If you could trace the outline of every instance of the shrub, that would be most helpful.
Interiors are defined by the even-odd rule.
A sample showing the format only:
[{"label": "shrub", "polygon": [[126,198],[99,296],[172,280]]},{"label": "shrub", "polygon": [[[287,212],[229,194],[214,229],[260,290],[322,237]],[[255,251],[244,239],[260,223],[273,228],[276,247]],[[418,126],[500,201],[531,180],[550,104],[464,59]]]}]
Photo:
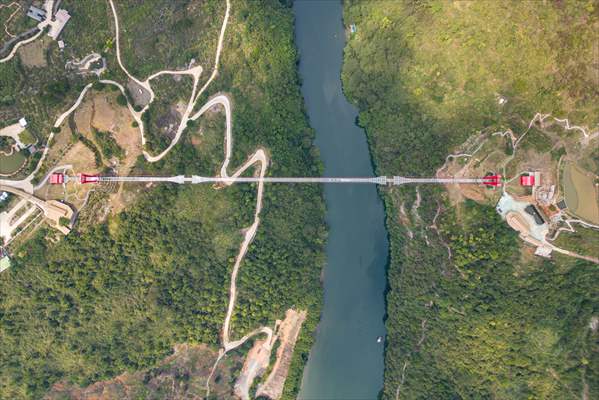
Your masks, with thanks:
[{"label": "shrub", "polygon": [[126,106],[127,104],[127,99],[123,94],[119,94],[116,99],[117,104],[121,106]]},{"label": "shrub", "polygon": [[92,85],[92,88],[98,91],[101,91],[105,89],[106,88],[106,84],[103,83],[98,81],[94,81]]}]

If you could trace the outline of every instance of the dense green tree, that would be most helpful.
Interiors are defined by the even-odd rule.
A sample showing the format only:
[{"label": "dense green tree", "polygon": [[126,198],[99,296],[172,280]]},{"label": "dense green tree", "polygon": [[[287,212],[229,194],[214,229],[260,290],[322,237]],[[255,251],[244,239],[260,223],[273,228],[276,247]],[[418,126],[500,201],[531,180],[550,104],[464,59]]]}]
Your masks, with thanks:
[{"label": "dense green tree", "polygon": [[[0,398],[41,398],[52,384],[63,380],[82,385],[151,366],[170,353],[174,344],[184,342],[207,343],[216,348],[227,304],[231,268],[241,240],[240,230],[253,222],[256,185],[237,185],[217,190],[209,186],[178,187],[162,186],[140,189],[140,199],[125,211],[99,224],[77,224],[71,234],[54,244],[52,232],[45,230],[14,251],[14,265],[0,275]],[[297,74],[291,9],[274,0],[261,2],[235,0],[233,4],[219,74],[199,103],[221,90],[230,94],[234,104],[234,155],[230,168],[235,169],[258,148],[265,148],[273,158],[267,174],[314,175],[322,170],[312,144],[313,134],[304,115]],[[291,399],[297,391],[320,312],[320,278],[325,234],[324,205],[320,187],[271,185],[266,188],[260,228],[241,269],[238,282],[239,296],[232,327],[235,338],[263,324],[273,325],[290,306],[308,310],[308,316],[297,345],[285,393]],[[148,163],[140,156],[132,174],[213,174],[222,162],[223,127],[206,128],[201,118],[197,124],[190,124],[178,145],[160,162]],[[111,142],[99,132],[95,132],[97,145],[76,132],[76,138],[91,146],[100,163]],[[216,136],[214,151],[207,155],[193,142],[202,127],[203,137]],[[91,36],[94,32],[73,18],[71,23],[84,30],[79,45],[94,43]],[[92,0],[87,7],[67,2],[76,11],[110,11]]]},{"label": "dense green tree", "polygon": [[[416,200],[413,187],[383,191],[390,237],[390,261],[388,277],[384,399],[561,399],[599,396],[599,332],[590,325],[599,311],[598,270],[590,263],[555,255],[552,261],[533,256],[491,206],[468,202],[457,206],[449,202],[441,188],[420,187],[419,219],[411,215],[400,218],[401,210],[410,210]],[[360,109],[359,122],[366,128],[378,174],[430,175],[441,166],[453,147],[484,129],[522,131],[536,112],[549,113],[593,127],[597,122],[598,91],[579,54],[592,55],[596,42],[597,6],[569,1],[550,3],[540,9],[535,2],[508,1],[494,2],[449,2],[441,0],[345,1],[345,24],[356,24],[357,32],[349,36],[343,70],[344,90]],[[528,141],[549,153],[552,144],[531,136]],[[502,95],[508,103],[497,101]],[[435,217],[438,206],[442,216]]]}]

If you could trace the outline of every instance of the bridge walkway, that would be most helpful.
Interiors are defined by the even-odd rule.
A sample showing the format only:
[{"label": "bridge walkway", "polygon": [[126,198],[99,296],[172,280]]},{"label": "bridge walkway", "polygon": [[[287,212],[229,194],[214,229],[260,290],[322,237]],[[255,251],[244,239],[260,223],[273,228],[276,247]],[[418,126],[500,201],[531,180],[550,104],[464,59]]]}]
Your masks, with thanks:
[{"label": "bridge walkway", "polygon": [[265,183],[318,183],[349,184],[347,183],[360,184],[394,185],[413,184],[463,184],[484,183],[488,181],[484,178],[414,178],[397,176],[391,177],[384,176],[372,177],[266,177],[262,178],[256,177],[205,177],[196,175],[189,177],[181,176],[167,176],[163,177],[149,176],[104,176],[98,177],[98,182],[169,182],[181,184],[188,183],[196,184],[207,183],[256,183],[261,180]]}]

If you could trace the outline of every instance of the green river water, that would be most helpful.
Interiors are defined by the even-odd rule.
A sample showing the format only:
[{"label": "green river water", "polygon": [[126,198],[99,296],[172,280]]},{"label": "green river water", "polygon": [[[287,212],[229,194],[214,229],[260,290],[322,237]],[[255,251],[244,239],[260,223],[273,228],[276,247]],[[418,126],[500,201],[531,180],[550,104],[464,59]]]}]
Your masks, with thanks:
[{"label": "green river water", "polygon": [[[383,343],[377,343],[377,337],[385,335],[384,321],[385,307],[386,268],[388,253],[387,233],[384,224],[384,208],[374,185],[329,185],[324,188],[329,229],[327,248],[327,264],[324,271],[324,305],[315,344],[304,372],[299,399],[376,399],[383,383]],[[373,176],[373,171],[365,132],[355,124],[357,109],[347,101],[343,94],[340,77],[345,39],[345,31],[342,21],[342,6],[340,1],[310,1],[294,2],[296,43],[300,52],[300,75],[302,79],[302,91],[311,125],[316,131],[316,140],[325,168],[325,176]]]}]

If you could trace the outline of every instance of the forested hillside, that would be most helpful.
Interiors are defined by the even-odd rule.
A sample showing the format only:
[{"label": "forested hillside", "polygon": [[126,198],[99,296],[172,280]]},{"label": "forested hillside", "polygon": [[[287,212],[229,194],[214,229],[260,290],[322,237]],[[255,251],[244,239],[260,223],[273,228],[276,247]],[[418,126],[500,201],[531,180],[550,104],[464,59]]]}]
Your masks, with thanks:
[{"label": "forested hillside", "polygon": [[[597,286],[599,271],[594,264],[558,256],[546,261],[523,250],[516,233],[502,222],[492,206],[470,202],[454,204],[442,188],[420,187],[418,197],[413,187],[383,191],[391,240],[385,380],[384,399],[589,399],[599,397],[599,293]],[[345,25],[356,24],[356,33],[349,33],[342,76],[346,93],[360,108],[359,123],[366,128],[378,174],[430,175],[441,166],[453,147],[482,130],[521,132],[536,112],[547,113],[593,128],[599,119],[599,71],[596,63],[599,8],[594,1],[524,2],[461,2],[400,0],[396,1],[347,1],[344,10]]]},{"label": "forested hillside", "polygon": [[[15,252],[12,268],[0,274],[0,399],[40,399],[56,381],[83,386],[99,380],[109,379],[124,372],[151,368],[171,352],[175,343],[206,343],[216,351],[228,299],[229,275],[242,238],[241,230],[253,221],[256,186],[235,185],[227,188],[199,187],[177,187],[162,185],[144,189],[137,204],[99,224],[87,222],[77,225],[70,235],[56,243],[54,234],[44,229]],[[297,74],[291,9],[275,0],[263,2],[237,0],[233,2],[218,76],[205,97],[226,90],[233,102],[234,159],[230,162],[234,169],[259,147],[266,149],[273,161],[267,173],[304,176],[318,173],[321,167],[312,147],[313,134],[303,114]],[[323,262],[324,208],[320,187],[267,186],[258,234],[241,268],[238,286],[240,293],[233,324],[235,339],[263,324],[272,326],[290,306],[309,311],[300,336],[286,389],[291,398],[296,390],[320,312],[320,271]],[[150,164],[140,158],[132,174],[215,174],[223,155],[223,124],[217,123],[221,113],[206,113],[213,124],[191,124],[176,147],[161,162]],[[204,142],[216,144],[209,159],[202,157]],[[95,8],[98,18],[111,18],[108,7]],[[94,33],[92,28],[80,27],[83,39]]]}]

